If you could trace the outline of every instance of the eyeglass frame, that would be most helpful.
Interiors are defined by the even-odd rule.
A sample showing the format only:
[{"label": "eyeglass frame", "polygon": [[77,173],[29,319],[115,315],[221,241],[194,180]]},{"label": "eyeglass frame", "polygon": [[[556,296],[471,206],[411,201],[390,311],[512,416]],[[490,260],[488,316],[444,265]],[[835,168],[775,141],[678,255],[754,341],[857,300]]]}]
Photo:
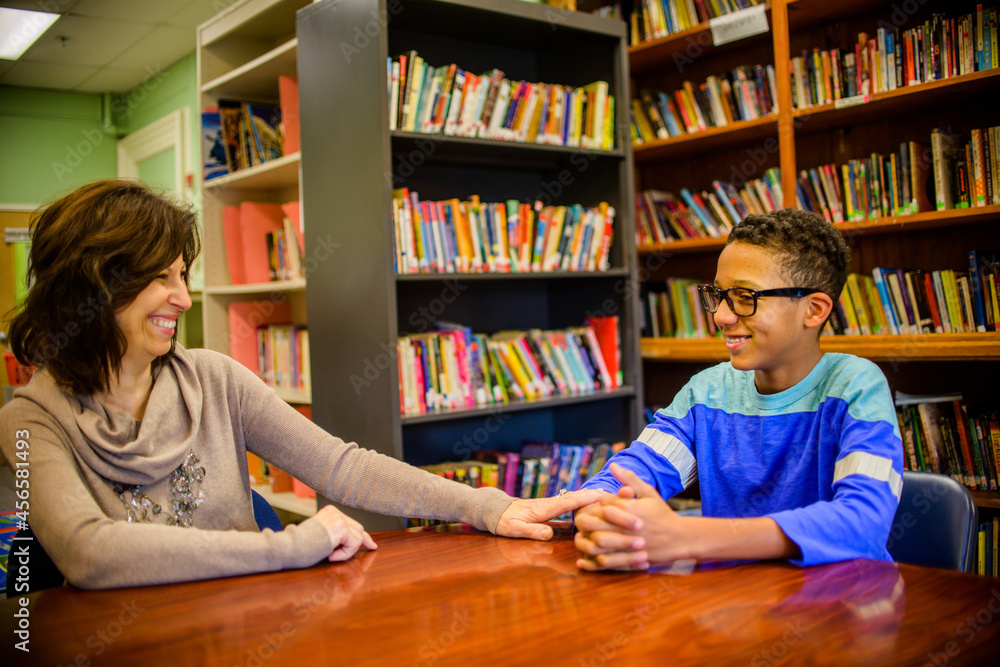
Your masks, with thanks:
[{"label": "eyeglass frame", "polygon": [[[731,311],[738,317],[750,317],[754,315],[758,307],[758,298],[763,297],[783,297],[800,298],[824,291],[820,289],[805,287],[791,287],[762,290],[755,290],[739,286],[722,289],[709,284],[700,284],[697,286],[702,306],[710,313],[716,312],[724,299]],[[753,298],[753,308],[750,314],[738,314],[729,293],[732,290],[741,290],[750,294]],[[709,296],[712,292],[719,295],[718,303],[714,308],[710,307]]]}]

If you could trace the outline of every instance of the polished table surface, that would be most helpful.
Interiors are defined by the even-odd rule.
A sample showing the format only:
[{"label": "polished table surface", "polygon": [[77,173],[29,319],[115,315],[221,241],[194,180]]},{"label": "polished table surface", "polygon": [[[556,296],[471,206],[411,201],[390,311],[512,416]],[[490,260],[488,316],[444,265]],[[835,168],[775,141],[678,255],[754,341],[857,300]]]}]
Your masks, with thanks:
[{"label": "polished table surface", "polygon": [[378,550],[339,564],[324,563],[308,569],[174,585],[86,592],[65,586],[28,595],[30,654],[15,650],[14,615],[19,599],[3,600],[2,665],[292,665],[563,665],[601,667],[605,665],[933,665],[1000,665],[1000,580],[912,566],[858,560],[804,569],[782,562],[685,566],[681,564],[648,573],[579,573],[568,527],[562,525],[552,543],[497,538],[457,525],[377,533]]}]

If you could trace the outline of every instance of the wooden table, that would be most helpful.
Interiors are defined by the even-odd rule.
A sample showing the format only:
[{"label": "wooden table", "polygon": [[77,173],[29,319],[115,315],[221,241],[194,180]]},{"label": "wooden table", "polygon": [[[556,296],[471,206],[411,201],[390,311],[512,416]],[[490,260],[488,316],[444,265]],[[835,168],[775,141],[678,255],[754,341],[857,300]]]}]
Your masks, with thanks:
[{"label": "wooden table", "polygon": [[3,601],[3,665],[289,665],[559,665],[601,667],[605,665],[933,665],[997,665],[1000,654],[1000,580],[912,566],[856,561],[803,569],[784,563],[716,564],[631,574],[578,573],[569,528],[561,527],[554,541],[546,543],[494,538],[459,525],[375,534],[380,549],[341,564],[324,563],[308,569],[185,584],[89,592],[63,587],[30,595],[30,655],[13,649],[16,599]]}]

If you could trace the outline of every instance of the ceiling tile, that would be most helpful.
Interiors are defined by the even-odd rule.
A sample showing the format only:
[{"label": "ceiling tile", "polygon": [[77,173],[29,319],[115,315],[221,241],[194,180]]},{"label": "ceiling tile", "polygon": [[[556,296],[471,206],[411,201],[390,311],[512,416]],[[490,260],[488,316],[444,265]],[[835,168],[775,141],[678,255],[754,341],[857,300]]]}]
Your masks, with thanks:
[{"label": "ceiling tile", "polygon": [[104,92],[123,93],[135,87],[148,75],[145,70],[130,68],[104,67],[98,70],[76,87],[77,91],[84,92],[100,93]]},{"label": "ceiling tile", "polygon": [[107,63],[110,67],[150,69],[152,71],[164,70],[185,56],[193,52],[196,46],[195,30],[188,28],[182,28],[170,26],[159,26],[151,31],[138,42]]},{"label": "ceiling tile", "polygon": [[[158,23],[165,20],[191,2],[191,0],[158,0],[154,2],[129,0],[78,0],[70,13],[74,15],[149,23]],[[210,4],[203,1],[198,4]]]},{"label": "ceiling tile", "polygon": [[[223,4],[225,3],[216,2],[209,3],[204,0],[194,0],[166,19],[166,23],[179,26],[196,27],[224,9]],[[224,5],[228,6],[229,2]]]},{"label": "ceiling tile", "polygon": [[46,89],[65,90],[73,90],[81,83],[97,71],[98,67],[67,65],[63,64],[57,65],[27,61],[15,61],[13,67],[0,77],[0,84]]},{"label": "ceiling tile", "polygon": [[[23,59],[54,64],[93,65],[98,66],[105,65],[137,42],[152,29],[149,25],[130,22],[114,22],[106,20],[72,16],[63,16],[24,54]],[[59,38],[67,37],[64,43]]]}]

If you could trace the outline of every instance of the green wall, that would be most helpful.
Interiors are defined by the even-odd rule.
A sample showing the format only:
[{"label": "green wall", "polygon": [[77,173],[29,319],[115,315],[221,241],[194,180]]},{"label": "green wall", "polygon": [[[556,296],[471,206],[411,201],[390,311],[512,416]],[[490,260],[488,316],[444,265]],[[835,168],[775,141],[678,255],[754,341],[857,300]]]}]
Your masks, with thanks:
[{"label": "green wall", "polygon": [[[0,192],[0,204],[42,204],[95,179],[114,177],[117,173],[116,140],[182,107],[190,108],[191,134],[186,172],[197,174],[200,118],[196,78],[196,58],[193,52],[165,70],[150,72],[146,80],[125,94],[113,96],[108,105],[116,136],[110,135],[102,120],[102,95],[51,91],[0,85]],[[200,177],[193,178],[195,190],[188,194],[197,202]]]},{"label": "green wall", "polygon": [[188,193],[196,203],[199,199],[200,176],[198,177],[200,160],[198,156],[200,129],[200,97],[197,90],[196,56],[193,52],[165,70],[151,72],[145,81],[127,93],[114,98],[111,105],[114,119],[119,135],[123,136],[140,129],[174,111],[187,107],[190,114],[190,139],[188,145],[188,162],[185,166],[185,173],[194,174],[193,181],[194,191]]},{"label": "green wall", "polygon": [[102,129],[101,116],[102,99],[99,95],[57,92],[5,86],[0,87],[0,204],[40,204],[51,200],[85,183],[102,178],[114,177],[116,173],[116,140]]}]

